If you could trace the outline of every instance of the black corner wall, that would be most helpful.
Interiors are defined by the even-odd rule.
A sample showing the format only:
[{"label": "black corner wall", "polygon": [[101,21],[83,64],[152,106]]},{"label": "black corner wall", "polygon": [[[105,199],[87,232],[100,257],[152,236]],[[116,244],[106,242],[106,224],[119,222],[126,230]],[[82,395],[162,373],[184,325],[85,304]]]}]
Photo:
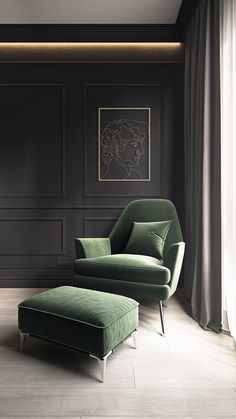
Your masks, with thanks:
[{"label": "black corner wall", "polygon": [[[133,199],[149,197],[166,197],[173,200],[178,210],[182,226],[184,209],[184,163],[183,140],[183,64],[96,64],[1,64],[0,105],[0,266],[0,287],[22,286],[33,287],[44,287],[70,283],[74,253],[74,237],[107,235],[124,206]],[[148,109],[150,129],[150,161],[146,160],[142,170],[150,173],[150,181],[145,173],[145,181],[99,181],[98,145],[99,133],[98,108],[108,109],[113,108],[124,109],[116,116],[120,119],[125,107],[131,109],[130,117],[139,108]]]}]

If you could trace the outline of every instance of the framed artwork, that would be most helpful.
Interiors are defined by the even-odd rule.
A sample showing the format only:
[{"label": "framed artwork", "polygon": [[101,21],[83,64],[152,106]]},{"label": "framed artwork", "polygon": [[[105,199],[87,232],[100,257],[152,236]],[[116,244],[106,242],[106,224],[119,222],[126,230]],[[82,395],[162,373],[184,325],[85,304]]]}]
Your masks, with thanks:
[{"label": "framed artwork", "polygon": [[168,164],[164,164],[166,154],[165,150],[168,143],[164,139],[163,111],[164,107],[163,90],[162,85],[136,84],[90,84],[85,86],[85,114],[84,112],[85,122],[84,170],[84,198],[123,198],[154,197],[163,195],[166,178],[164,171]]},{"label": "framed artwork", "polygon": [[151,148],[150,137],[150,116],[151,112],[150,108],[98,108],[98,180],[106,182],[109,181],[150,181],[150,152]]}]

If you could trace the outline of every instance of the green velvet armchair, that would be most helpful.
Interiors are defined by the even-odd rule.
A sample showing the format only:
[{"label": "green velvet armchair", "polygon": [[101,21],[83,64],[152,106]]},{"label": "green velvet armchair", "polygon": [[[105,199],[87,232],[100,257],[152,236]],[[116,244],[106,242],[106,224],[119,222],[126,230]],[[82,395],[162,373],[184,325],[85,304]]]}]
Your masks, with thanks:
[{"label": "green velvet armchair", "polygon": [[143,199],[130,202],[123,211],[114,226],[108,238],[75,238],[76,258],[74,262],[74,286],[129,296],[137,299],[143,297],[158,300],[163,336],[165,332],[162,301],[170,298],[176,290],[181,270],[185,247],[176,209],[171,201],[163,199]]}]

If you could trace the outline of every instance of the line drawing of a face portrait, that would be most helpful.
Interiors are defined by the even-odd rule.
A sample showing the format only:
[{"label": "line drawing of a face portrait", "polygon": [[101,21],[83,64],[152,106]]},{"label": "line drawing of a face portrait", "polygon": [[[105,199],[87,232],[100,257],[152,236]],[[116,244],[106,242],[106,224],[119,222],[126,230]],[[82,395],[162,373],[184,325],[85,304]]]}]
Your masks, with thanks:
[{"label": "line drawing of a face portrait", "polygon": [[143,180],[143,175],[139,167],[140,161],[143,157],[145,153],[145,144],[146,138],[149,132],[149,128],[147,122],[121,118],[123,119],[115,119],[107,123],[101,133],[100,142],[100,158],[105,168],[104,172],[101,176],[100,180]]}]

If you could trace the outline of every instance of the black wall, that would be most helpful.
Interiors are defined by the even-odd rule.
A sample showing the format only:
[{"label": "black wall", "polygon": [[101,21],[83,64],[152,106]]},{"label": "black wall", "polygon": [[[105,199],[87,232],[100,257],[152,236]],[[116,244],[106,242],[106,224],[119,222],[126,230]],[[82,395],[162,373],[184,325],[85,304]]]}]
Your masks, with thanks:
[{"label": "black wall", "polygon": [[[122,209],[129,201],[138,198],[163,196],[172,199],[176,204],[183,227],[184,203],[183,103],[183,64],[63,64],[2,64],[0,68],[0,223],[0,286],[7,287],[15,286],[42,287],[68,283],[72,275],[72,261],[74,257],[74,236],[104,236],[108,233]],[[98,107],[139,108],[151,108],[151,180],[144,182],[98,182],[98,111]]]}]

